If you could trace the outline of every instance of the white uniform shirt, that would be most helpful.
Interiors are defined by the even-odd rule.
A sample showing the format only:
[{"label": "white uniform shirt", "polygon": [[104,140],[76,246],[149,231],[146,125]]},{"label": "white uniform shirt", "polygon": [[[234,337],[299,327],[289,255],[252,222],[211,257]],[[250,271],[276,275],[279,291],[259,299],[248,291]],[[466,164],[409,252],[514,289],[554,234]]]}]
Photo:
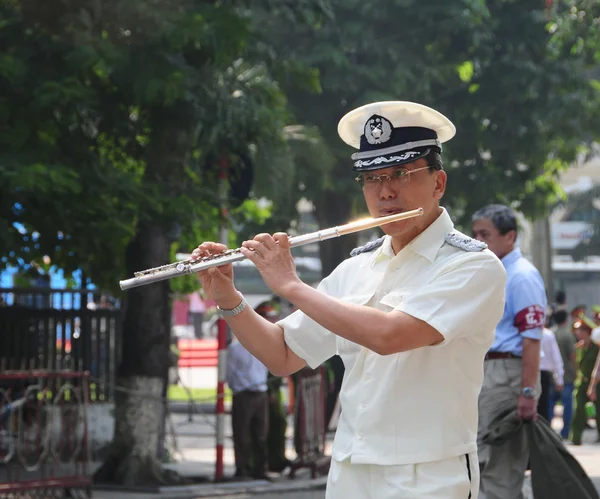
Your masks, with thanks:
[{"label": "white uniform shirt", "polygon": [[388,235],[378,250],[360,254],[343,262],[318,286],[322,292],[350,303],[370,306],[386,312],[400,310],[428,323],[444,336],[444,341],[436,346],[383,356],[333,334],[298,310],[278,323],[284,328],[285,341],[293,351],[313,369],[338,352],[344,362],[345,372],[340,398],[342,410],[331,456],[338,461],[349,458],[355,463],[394,465],[440,460],[475,451],[478,416],[478,396],[482,385],[484,356],[494,339],[494,332],[504,307],[506,273],[500,261],[489,250],[467,251],[447,243],[444,237],[453,230],[453,223],[444,209],[437,220],[395,256]]}]

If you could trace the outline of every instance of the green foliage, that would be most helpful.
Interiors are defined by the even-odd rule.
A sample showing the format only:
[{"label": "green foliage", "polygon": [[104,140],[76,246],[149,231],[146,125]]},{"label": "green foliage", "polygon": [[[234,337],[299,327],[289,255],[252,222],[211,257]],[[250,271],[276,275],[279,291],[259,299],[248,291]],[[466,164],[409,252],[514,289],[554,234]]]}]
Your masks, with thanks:
[{"label": "green foliage", "polygon": [[560,252],[568,254],[576,261],[586,260],[586,258],[600,254],[600,210],[598,210],[600,198],[600,188],[596,186],[588,190],[570,194],[568,199],[563,199],[556,205],[564,211],[563,219],[566,221],[584,221],[591,225],[591,233],[586,237],[574,248],[570,250],[563,250]]},{"label": "green foliage", "polygon": [[[448,191],[444,201],[460,224],[481,205],[496,201],[515,205],[533,218],[563,196],[555,179],[574,159],[582,145],[598,137],[593,135],[599,95],[590,67],[598,47],[598,2],[589,0],[554,2],[561,7],[547,12],[543,2],[530,2],[469,0],[416,2],[411,0],[389,0],[384,3],[353,0],[332,0],[333,20],[299,26],[291,33],[266,19],[261,20],[266,38],[285,48],[288,57],[316,68],[321,78],[321,93],[308,94],[293,81],[284,81],[291,107],[302,124],[317,127],[335,160],[323,170],[324,182],[311,182],[303,194],[318,201],[335,193],[346,193],[362,205],[360,193],[353,184],[349,157],[352,151],[341,142],[336,132],[338,120],[352,108],[376,100],[412,100],[437,108],[452,119],[458,130],[457,136],[444,147],[444,157],[449,176]],[[592,40],[582,46],[578,39]]]},{"label": "green foliage", "polygon": [[551,48],[555,51],[557,56],[568,55],[581,56],[589,63],[597,67],[600,63],[600,2],[596,0],[564,0],[556,2],[555,15],[549,24],[548,29],[552,36]]},{"label": "green foliage", "polygon": [[584,60],[570,54],[558,54],[552,48],[552,37],[548,31],[546,14],[540,10],[525,7],[522,3],[503,1],[489,3],[490,18],[482,27],[483,31],[477,36],[485,42],[471,48],[471,59],[475,68],[471,82],[479,84],[476,93],[459,87],[441,105],[457,124],[458,134],[448,145],[448,157],[452,165],[448,198],[456,216],[467,216],[479,206],[495,201],[513,204],[529,216],[535,217],[541,214],[562,195],[556,178],[575,158],[582,143],[594,139],[588,133],[594,103],[599,98],[591,90]]},{"label": "green foliage", "polygon": [[533,217],[562,197],[555,178],[593,138],[599,117],[598,48],[600,8],[597,0],[564,0],[546,12],[542,2],[455,0],[360,2],[356,0],[286,0],[219,2],[176,0],[166,3],[39,0],[2,0],[0,10],[0,94],[0,227],[6,235],[0,242],[3,264],[27,264],[49,254],[52,262],[70,272],[79,267],[103,287],[112,288],[124,272],[124,249],[142,223],[158,224],[170,235],[174,251],[190,251],[200,240],[219,238],[218,161],[227,158],[231,180],[242,177],[249,160],[255,168],[251,198],[267,197],[272,203],[269,217],[254,204],[231,198],[232,204],[243,204],[231,213],[232,244],[259,231],[285,230],[295,215],[294,207],[301,196],[316,201],[318,207],[329,196],[343,196],[359,211],[363,205],[350,168],[349,149],[336,134],[338,120],[350,109],[373,100],[399,99],[423,102],[447,114],[457,124],[458,134],[443,150],[450,181],[445,203],[459,222],[482,204],[494,201],[512,203]]},{"label": "green foliage", "polygon": [[[6,48],[0,56],[0,225],[8,236],[0,239],[2,264],[26,266],[49,255],[53,264],[71,272],[80,267],[98,285],[114,292],[118,279],[124,276],[124,249],[142,223],[161,226],[180,250],[188,250],[207,237],[213,239],[220,222],[216,167],[219,158],[240,154],[259,157],[265,149],[287,151],[283,129],[289,118],[285,97],[272,73],[286,74],[286,66],[266,65],[248,46],[255,36],[251,9],[269,10],[279,20],[311,13],[327,14],[322,2],[307,0],[296,3],[272,1],[258,6],[253,2],[211,2],[183,0],[161,3],[134,0],[105,3],[94,0],[5,1],[0,2],[0,45]],[[229,173],[233,179],[241,167],[233,161]],[[314,76],[307,71],[307,86],[314,84]],[[243,218],[265,215],[251,210]],[[294,75],[303,74],[300,65],[293,66]],[[277,52],[263,44],[262,51]]]}]

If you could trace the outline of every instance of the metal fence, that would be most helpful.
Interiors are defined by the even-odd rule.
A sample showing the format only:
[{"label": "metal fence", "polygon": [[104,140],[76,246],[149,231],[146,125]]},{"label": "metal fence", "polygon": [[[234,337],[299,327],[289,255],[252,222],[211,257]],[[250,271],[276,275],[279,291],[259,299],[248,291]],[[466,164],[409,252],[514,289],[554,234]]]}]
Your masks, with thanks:
[{"label": "metal fence", "polygon": [[112,401],[114,396],[115,374],[120,358],[120,342],[121,310],[113,308],[88,307],[88,303],[103,303],[95,300],[91,292],[83,290],[56,290],[44,288],[0,288],[3,304],[0,308],[0,373],[32,371],[89,371],[91,378],[91,401]]},{"label": "metal fence", "polygon": [[330,457],[325,454],[326,438],[325,404],[327,395],[326,381],[327,377],[324,366],[313,370],[307,367],[299,371],[295,377],[295,391],[297,399],[294,405],[294,438],[297,455],[297,460],[292,463],[290,477],[294,477],[297,470],[303,468],[309,468],[313,479],[320,473],[326,473],[329,467]]},{"label": "metal fence", "polygon": [[91,480],[88,440],[87,414],[89,387],[89,373],[57,372],[34,372],[21,373],[0,373],[0,498],[11,497],[30,497],[79,496],[90,497]]}]

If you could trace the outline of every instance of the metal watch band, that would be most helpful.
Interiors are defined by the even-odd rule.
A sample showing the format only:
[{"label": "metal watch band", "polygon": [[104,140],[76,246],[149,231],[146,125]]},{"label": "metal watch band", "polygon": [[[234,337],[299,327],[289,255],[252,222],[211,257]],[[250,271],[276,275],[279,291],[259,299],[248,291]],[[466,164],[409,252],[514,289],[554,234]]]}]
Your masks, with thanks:
[{"label": "metal watch band", "polygon": [[218,306],[217,305],[217,310],[219,314],[223,317],[232,317],[239,314],[240,313],[246,308],[247,304],[246,300],[242,295],[241,298],[241,302],[237,306],[232,309],[222,309]]},{"label": "metal watch band", "polygon": [[535,397],[536,395],[535,388],[531,387],[524,387],[521,392],[524,397],[530,399],[536,398]]}]

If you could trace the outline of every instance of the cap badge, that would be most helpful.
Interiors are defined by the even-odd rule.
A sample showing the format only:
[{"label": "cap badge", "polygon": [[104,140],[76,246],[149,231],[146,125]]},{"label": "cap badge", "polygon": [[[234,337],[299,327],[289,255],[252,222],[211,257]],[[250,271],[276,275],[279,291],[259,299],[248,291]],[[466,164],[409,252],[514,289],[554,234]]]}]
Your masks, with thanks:
[{"label": "cap badge", "polygon": [[391,136],[393,127],[390,121],[382,117],[374,116],[368,120],[365,126],[365,137],[369,144],[373,145],[387,142]]}]

